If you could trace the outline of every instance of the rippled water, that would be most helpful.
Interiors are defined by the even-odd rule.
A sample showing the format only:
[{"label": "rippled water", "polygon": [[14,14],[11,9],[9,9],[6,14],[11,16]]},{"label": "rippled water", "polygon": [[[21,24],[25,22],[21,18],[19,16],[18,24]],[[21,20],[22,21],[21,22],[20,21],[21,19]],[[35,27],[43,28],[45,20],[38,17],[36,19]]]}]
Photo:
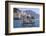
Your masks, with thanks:
[{"label": "rippled water", "polygon": [[39,20],[34,20],[34,23],[30,24],[23,24],[23,22],[19,20],[14,20],[14,28],[18,28],[27,27],[39,27]]}]

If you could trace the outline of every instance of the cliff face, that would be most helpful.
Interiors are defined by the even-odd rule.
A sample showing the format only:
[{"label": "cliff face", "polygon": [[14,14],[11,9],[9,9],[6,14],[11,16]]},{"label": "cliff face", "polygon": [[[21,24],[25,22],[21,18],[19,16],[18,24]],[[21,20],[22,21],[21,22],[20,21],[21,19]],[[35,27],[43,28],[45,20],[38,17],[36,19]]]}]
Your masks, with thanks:
[{"label": "cliff face", "polygon": [[[30,13],[28,12],[27,14],[27,11],[25,15],[21,13],[15,13],[14,17],[15,15],[14,19],[17,20],[22,20],[24,24],[25,23],[33,23],[36,18],[37,20],[39,16],[35,15],[37,14]],[[27,15],[31,14],[30,15],[30,16]]]}]

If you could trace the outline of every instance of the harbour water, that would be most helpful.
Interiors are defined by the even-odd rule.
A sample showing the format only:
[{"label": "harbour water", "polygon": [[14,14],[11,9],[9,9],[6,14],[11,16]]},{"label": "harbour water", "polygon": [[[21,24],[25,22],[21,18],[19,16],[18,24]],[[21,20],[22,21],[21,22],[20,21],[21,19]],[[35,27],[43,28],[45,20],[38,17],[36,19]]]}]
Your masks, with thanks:
[{"label": "harbour water", "polygon": [[14,20],[14,28],[19,28],[30,27],[39,27],[39,19],[36,20],[35,18],[34,23],[28,24],[22,24],[24,23],[20,20]]}]

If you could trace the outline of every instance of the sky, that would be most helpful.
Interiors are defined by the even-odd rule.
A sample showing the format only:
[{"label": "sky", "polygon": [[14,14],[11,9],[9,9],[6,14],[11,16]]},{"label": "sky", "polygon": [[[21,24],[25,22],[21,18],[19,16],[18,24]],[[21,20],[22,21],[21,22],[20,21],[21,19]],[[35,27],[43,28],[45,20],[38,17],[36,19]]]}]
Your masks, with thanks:
[{"label": "sky", "polygon": [[40,13],[40,9],[38,8],[18,8],[21,10],[31,10],[38,14]]}]

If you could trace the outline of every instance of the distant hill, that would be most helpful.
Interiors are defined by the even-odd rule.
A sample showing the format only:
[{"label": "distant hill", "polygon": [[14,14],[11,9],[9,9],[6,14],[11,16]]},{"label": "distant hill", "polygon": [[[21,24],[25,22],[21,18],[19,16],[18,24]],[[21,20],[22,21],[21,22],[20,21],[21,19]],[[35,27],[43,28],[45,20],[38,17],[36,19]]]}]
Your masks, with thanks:
[{"label": "distant hill", "polygon": [[[27,10],[23,10],[23,12],[24,12],[31,15],[35,17],[35,19],[39,19],[39,14],[35,13],[35,11],[28,9],[30,10],[25,9]],[[18,13],[22,12],[22,10],[17,9],[19,8],[14,8],[14,12],[20,12]]]},{"label": "distant hill", "polygon": [[35,19],[38,19],[39,18],[39,14],[35,13],[35,11],[31,10],[27,10],[23,11],[26,12],[26,13],[31,15],[35,17]]}]

